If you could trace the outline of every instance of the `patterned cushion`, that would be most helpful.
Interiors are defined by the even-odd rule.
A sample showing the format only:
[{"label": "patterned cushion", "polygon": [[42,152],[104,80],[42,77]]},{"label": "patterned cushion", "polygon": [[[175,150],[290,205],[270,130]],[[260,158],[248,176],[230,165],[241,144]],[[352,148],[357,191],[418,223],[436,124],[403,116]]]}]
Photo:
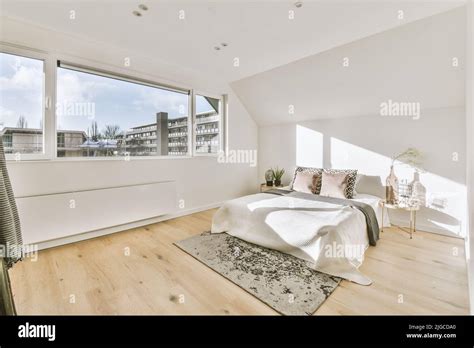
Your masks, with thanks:
[{"label": "patterned cushion", "polygon": [[345,194],[346,198],[351,199],[354,197],[355,188],[357,176],[357,170],[335,169],[324,169],[324,172],[331,174],[337,174],[342,173],[347,174],[347,185],[345,189]]},{"label": "patterned cushion", "polygon": [[335,169],[328,169],[308,167],[297,167],[295,170],[294,177],[291,185],[291,189],[293,189],[293,185],[297,172],[308,172],[316,174],[318,177],[313,193],[316,194],[320,194],[321,190],[322,180],[321,181],[323,171],[330,173],[344,173],[348,174],[347,182],[347,186],[345,190],[345,194],[346,198],[352,199],[354,197],[356,180],[357,178],[357,170]]},{"label": "patterned cushion", "polygon": [[293,180],[291,186],[292,191],[293,187],[297,173],[311,173],[315,175],[316,175],[315,181],[315,185],[313,185],[313,190],[311,191],[315,194],[319,194],[321,189],[321,178],[323,170],[323,169],[319,168],[305,167],[297,167],[295,171]]},{"label": "patterned cushion", "polygon": [[316,174],[309,172],[302,172],[302,171],[296,173],[294,178],[293,185],[293,190],[295,191],[307,193],[313,193],[315,185],[316,185],[318,179]]}]

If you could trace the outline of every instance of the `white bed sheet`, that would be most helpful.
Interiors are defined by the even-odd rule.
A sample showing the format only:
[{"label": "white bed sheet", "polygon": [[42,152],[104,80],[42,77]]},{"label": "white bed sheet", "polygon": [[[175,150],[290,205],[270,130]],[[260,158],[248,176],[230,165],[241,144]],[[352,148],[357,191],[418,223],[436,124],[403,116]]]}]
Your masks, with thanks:
[{"label": "white bed sheet", "polygon": [[[363,261],[365,251],[369,244],[365,217],[363,213],[356,208],[329,203],[284,196],[263,193],[259,193],[228,201],[214,214],[211,232],[216,233],[224,232],[248,242],[289,254],[309,262],[309,266],[316,270],[332,275],[341,277],[363,285],[370,285],[372,281],[357,270]],[[387,211],[383,212],[379,203],[381,198],[365,194],[359,194],[353,199],[370,205],[374,208],[380,226],[382,213],[384,213],[384,225],[389,224]]]}]

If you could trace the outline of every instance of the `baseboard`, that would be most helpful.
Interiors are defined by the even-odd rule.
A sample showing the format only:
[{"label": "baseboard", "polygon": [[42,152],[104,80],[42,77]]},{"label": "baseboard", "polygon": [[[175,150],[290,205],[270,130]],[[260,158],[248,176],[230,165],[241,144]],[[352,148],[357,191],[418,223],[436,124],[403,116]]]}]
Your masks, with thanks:
[{"label": "baseboard", "polygon": [[[63,245],[94,238],[144,226],[151,224],[184,216],[211,209],[217,208],[221,206],[223,202],[218,202],[190,209],[182,210],[172,214],[168,214],[144,220],[142,220],[123,225],[115,226],[104,229],[93,231],[47,241],[37,243],[38,250],[41,250]],[[446,236],[464,239],[464,238],[437,227],[430,226],[418,223],[416,228],[421,231],[429,232]],[[390,218],[392,224],[404,227],[408,227],[405,222],[407,221]]]},{"label": "baseboard", "polygon": [[[439,227],[426,225],[427,224],[419,223],[417,221],[416,228],[417,230],[425,232],[428,232],[441,235],[462,239],[464,239],[465,238],[454,233],[447,231],[446,230]],[[391,224],[399,226],[406,228],[409,228],[409,226],[405,220],[403,220],[395,219],[391,217],[390,220]]]},{"label": "baseboard", "polygon": [[37,244],[39,250],[41,250],[90,239],[123,231],[156,223],[203,211],[220,207],[223,203],[220,202],[185,210],[182,210],[176,213],[164,215],[152,218],[121,225],[111,227],[104,229],[92,231],[70,236],[41,242]]}]

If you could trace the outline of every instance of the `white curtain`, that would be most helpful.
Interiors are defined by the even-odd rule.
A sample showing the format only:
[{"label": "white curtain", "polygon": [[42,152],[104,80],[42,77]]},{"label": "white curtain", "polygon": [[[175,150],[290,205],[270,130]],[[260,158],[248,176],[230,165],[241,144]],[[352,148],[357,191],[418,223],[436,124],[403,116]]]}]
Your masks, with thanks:
[{"label": "white curtain", "polygon": [[7,170],[2,138],[0,135],[0,249],[0,256],[3,257],[7,268],[9,268],[16,262],[22,258],[22,240],[20,222],[16,204]]}]

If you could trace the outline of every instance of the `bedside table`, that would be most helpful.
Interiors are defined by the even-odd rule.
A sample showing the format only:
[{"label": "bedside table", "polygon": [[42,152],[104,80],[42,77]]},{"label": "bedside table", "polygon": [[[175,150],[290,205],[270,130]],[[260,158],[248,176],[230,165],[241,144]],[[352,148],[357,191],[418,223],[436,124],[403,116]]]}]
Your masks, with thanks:
[{"label": "bedside table", "polygon": [[260,186],[260,192],[262,193],[270,190],[275,189],[283,188],[283,186],[267,186],[266,183],[262,183]]},{"label": "bedside table", "polygon": [[[382,207],[382,210],[384,210],[384,208],[393,209],[398,209],[408,211],[410,214],[410,220],[409,229],[407,230],[406,228],[396,225],[393,226],[397,227],[403,231],[409,233],[410,235],[410,239],[412,239],[412,236],[415,231],[416,233],[416,214],[417,212],[420,208],[420,206],[411,206],[395,204],[387,204],[385,200],[382,200],[380,203]],[[383,231],[384,227],[384,215],[382,211],[382,224],[381,231],[382,233]]]}]

